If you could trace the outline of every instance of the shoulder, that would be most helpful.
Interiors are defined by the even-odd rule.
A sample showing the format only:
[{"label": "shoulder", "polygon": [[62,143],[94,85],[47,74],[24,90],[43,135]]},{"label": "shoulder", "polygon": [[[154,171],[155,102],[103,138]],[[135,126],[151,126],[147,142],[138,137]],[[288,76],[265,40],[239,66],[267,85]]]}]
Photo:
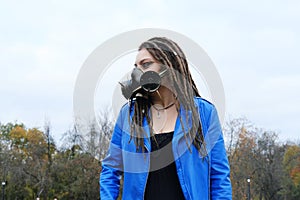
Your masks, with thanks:
[{"label": "shoulder", "polygon": [[214,104],[207,100],[203,98],[199,97],[194,97],[195,105],[196,106],[204,129],[208,129],[208,127],[212,124],[210,123],[216,122],[216,120],[218,117],[217,111]]},{"label": "shoulder", "polygon": [[120,114],[124,114],[124,113],[128,112],[129,108],[130,108],[130,104],[128,102],[124,104],[123,104],[121,108],[120,109]]},{"label": "shoulder", "polygon": [[200,109],[201,112],[210,112],[214,110],[215,108],[214,104],[207,100],[201,97],[194,97],[195,106],[199,108],[197,109]]},{"label": "shoulder", "polygon": [[130,108],[130,107],[129,103],[125,103],[119,110],[118,117],[117,115],[116,122],[116,126],[117,124],[120,129],[121,129],[122,126],[123,128],[125,123],[126,125],[126,120],[128,116],[128,112]]}]

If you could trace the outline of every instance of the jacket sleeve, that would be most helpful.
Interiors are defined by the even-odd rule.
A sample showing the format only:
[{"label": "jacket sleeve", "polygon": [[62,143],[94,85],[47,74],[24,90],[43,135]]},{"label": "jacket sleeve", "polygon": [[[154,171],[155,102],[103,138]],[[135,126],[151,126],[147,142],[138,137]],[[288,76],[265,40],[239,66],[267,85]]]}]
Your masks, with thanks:
[{"label": "jacket sleeve", "polygon": [[208,131],[206,135],[205,139],[207,143],[207,148],[209,152],[210,156],[210,195],[212,200],[223,199],[232,199],[232,191],[230,179],[230,169],[226,152],[222,131],[219,120],[217,112],[213,105],[209,118],[208,123]]},{"label": "jacket sleeve", "polygon": [[117,199],[119,195],[120,181],[123,169],[122,164],[122,148],[121,144],[122,144],[121,140],[122,136],[122,117],[120,113],[113,131],[112,137],[108,151],[107,156],[102,161],[102,171],[101,169],[99,184],[100,182],[100,199],[109,200]]}]

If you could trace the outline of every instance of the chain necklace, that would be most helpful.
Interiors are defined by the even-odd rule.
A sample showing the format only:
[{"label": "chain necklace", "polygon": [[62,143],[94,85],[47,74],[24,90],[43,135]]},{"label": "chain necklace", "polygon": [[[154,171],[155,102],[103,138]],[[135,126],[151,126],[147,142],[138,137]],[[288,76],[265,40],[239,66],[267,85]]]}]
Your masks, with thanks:
[{"label": "chain necklace", "polygon": [[166,110],[171,107],[176,103],[174,102],[170,103],[170,104],[166,106],[161,108],[157,108],[154,103],[153,106],[152,104],[153,108],[157,111],[157,118],[160,118],[160,111]]}]

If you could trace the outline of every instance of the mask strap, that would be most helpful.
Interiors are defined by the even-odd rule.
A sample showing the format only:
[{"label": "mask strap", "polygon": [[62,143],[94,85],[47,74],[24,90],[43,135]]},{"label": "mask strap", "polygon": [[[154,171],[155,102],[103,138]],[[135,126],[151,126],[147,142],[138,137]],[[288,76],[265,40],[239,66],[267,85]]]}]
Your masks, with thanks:
[{"label": "mask strap", "polygon": [[168,68],[159,73],[159,75],[161,78],[165,76],[167,71],[168,71]]}]

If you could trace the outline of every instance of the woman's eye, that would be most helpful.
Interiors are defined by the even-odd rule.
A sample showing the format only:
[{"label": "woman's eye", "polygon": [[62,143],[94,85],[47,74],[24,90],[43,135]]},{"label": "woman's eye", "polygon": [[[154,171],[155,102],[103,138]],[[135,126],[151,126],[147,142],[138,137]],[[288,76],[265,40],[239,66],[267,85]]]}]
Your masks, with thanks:
[{"label": "woman's eye", "polygon": [[150,65],[154,63],[155,62],[150,61],[148,62],[146,62],[140,65],[145,69],[148,68]]}]

